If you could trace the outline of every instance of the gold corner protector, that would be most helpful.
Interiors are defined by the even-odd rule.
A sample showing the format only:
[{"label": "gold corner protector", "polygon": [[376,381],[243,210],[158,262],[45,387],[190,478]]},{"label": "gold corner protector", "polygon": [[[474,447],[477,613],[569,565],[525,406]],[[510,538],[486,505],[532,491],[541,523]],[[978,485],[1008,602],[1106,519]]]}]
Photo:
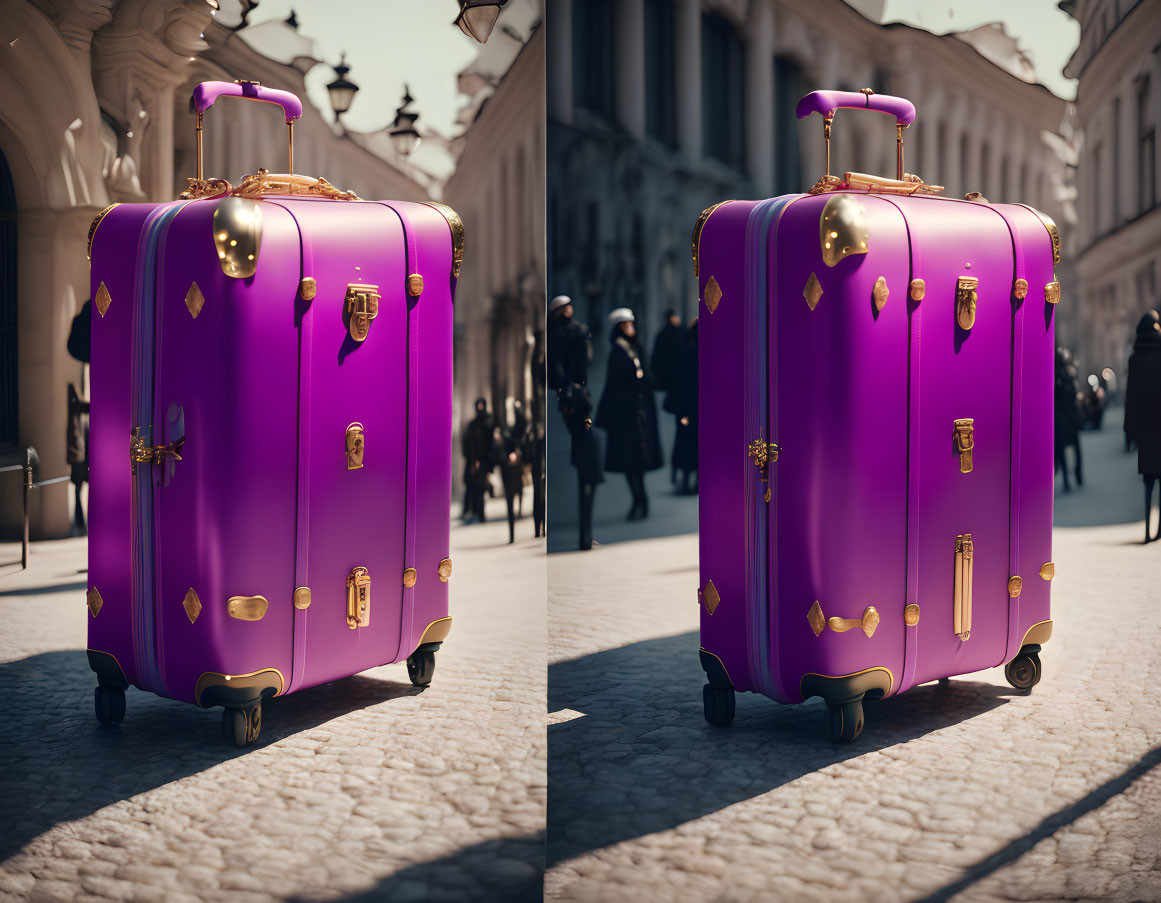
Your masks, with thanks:
[{"label": "gold corner protector", "polygon": [[190,587],[184,597],[182,604],[185,613],[191,625],[195,623],[202,610],[202,604],[194,589]]},{"label": "gold corner protector", "polygon": [[719,606],[721,599],[720,595],[713,583],[712,579],[708,581],[704,590],[699,592],[699,599],[702,603],[708,615],[712,616]]},{"label": "gold corner protector", "polygon": [[274,688],[274,696],[281,695],[285,686],[285,680],[281,671],[275,668],[266,668],[243,674],[228,674],[210,671],[202,673],[195,684],[194,699],[196,704],[203,708],[201,700],[206,690],[215,686],[238,688]]},{"label": "gold corner protector", "polygon": [[832,268],[848,256],[868,253],[869,229],[866,208],[856,195],[845,193],[838,193],[831,196],[822,209],[819,221],[819,237],[822,260],[827,267]]},{"label": "gold corner protector", "polygon": [[97,229],[103,220],[115,207],[119,206],[118,202],[108,206],[99,212],[93,220],[88,231],[86,250],[87,259],[91,262],[93,243]]},{"label": "gold corner protector", "polygon": [[103,606],[103,600],[99,592],[95,586],[91,586],[86,595],[86,603],[92,617],[95,618]]},{"label": "gold corner protector", "polygon": [[452,617],[445,617],[431,621],[422,633],[417,647],[427,643],[438,642],[443,642],[449,634],[452,624]]},{"label": "gold corner protector", "polygon": [[1008,595],[1012,598],[1016,598],[1021,594],[1022,588],[1022,577],[1015,575],[1009,578],[1007,586]]},{"label": "gold corner protector", "polygon": [[305,610],[310,607],[312,600],[312,595],[309,587],[302,586],[295,589],[292,598],[294,608],[298,610]]},{"label": "gold corner protector", "polygon": [[722,292],[715,278],[711,275],[706,284],[703,294],[705,305],[711,315],[715,312],[722,298]]},{"label": "gold corner protector", "polygon": [[466,230],[462,219],[454,209],[447,205],[436,202],[423,202],[440,213],[448,223],[451,234],[453,251],[452,278],[460,277],[466,242]]},{"label": "gold corner protector", "polygon": [[904,609],[904,622],[907,627],[915,626],[919,623],[920,617],[920,606],[916,603],[908,603]]},{"label": "gold corner protector", "polygon": [[409,567],[404,570],[402,579],[403,585],[406,588],[414,587],[416,585],[418,573],[416,568],[412,567]]},{"label": "gold corner protector", "polygon": [[1049,619],[1032,624],[1025,633],[1020,645],[1021,647],[1031,644],[1041,645],[1049,641],[1053,632],[1053,620]]},{"label": "gold corner protector", "polygon": [[728,200],[714,204],[707,208],[700,214],[693,231],[691,245],[692,259],[695,278],[699,275],[700,237],[707,221],[715,210],[732,201]]},{"label": "gold corner protector", "polygon": [[811,311],[815,310],[823,293],[821,285],[815,273],[812,272],[803,290],[803,295]]},{"label": "gold corner protector", "polygon": [[232,618],[244,621],[257,621],[262,619],[267,612],[269,604],[265,596],[258,595],[256,596],[238,596],[230,597],[227,602],[227,614]]},{"label": "gold corner protector", "polygon": [[111,296],[103,280],[99,286],[93,302],[99,313],[103,319],[110,306],[111,302]]},{"label": "gold corner protector", "polygon": [[213,237],[221,270],[227,277],[240,279],[252,277],[255,273],[260,252],[263,228],[261,207],[257,202],[242,197],[230,196],[217,203],[212,219]]},{"label": "gold corner protector", "polygon": [[450,557],[442,560],[437,569],[437,574],[440,582],[447,583],[449,580],[452,573],[452,560]]},{"label": "gold corner protector", "polygon": [[1054,562],[1049,561],[1042,565],[1039,571],[1039,576],[1046,581],[1051,581],[1055,575],[1055,567]]}]

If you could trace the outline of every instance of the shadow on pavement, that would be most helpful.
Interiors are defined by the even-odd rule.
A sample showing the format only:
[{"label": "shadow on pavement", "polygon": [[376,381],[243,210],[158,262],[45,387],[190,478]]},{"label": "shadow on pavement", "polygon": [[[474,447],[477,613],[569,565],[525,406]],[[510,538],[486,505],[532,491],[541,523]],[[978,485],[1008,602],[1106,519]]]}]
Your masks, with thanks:
[{"label": "shadow on pavement", "polygon": [[113,728],[100,726],[93,714],[94,679],[83,649],[43,653],[15,661],[0,663],[0,697],[4,702],[4,733],[0,753],[0,797],[5,815],[0,820],[0,864],[56,824],[79,819],[111,804],[189,776],[355,710],[419,692],[407,684],[358,676],[272,700],[264,706],[262,735],[256,746],[242,750],[225,741],[220,732],[221,709],[203,709],[130,688],[125,721]]},{"label": "shadow on pavement", "polygon": [[[1084,487],[1073,486],[1070,492],[1064,492],[1061,474],[1056,474],[1053,521],[1055,527],[1077,527],[1100,526],[1141,522],[1143,536],[1144,502],[1144,484],[1137,470],[1137,455],[1135,450],[1129,453],[1124,452],[1123,409],[1111,408],[1106,411],[1102,429],[1098,431],[1082,431],[1079,436],[1082,448]],[[1070,449],[1065,453],[1071,467],[1073,453]]]},{"label": "shadow on pavement", "polygon": [[[502,900],[517,903],[540,903],[543,899],[544,832],[538,832],[528,836],[495,839],[461,849],[443,858],[410,866],[379,881],[373,889],[339,898],[347,903],[374,903],[378,901],[402,899],[411,900],[443,899],[456,900]],[[307,898],[291,897],[287,903],[306,903]]]},{"label": "shadow on pavement", "polygon": [[0,591],[0,598],[20,596],[37,596],[58,593],[84,591],[88,589],[88,581],[78,581],[76,582],[43,586],[23,587],[15,589]]},{"label": "shadow on pavement", "polygon": [[730,728],[713,728],[703,720],[701,697],[703,674],[697,663],[698,635],[694,632],[637,643],[549,666],[549,711],[573,710],[582,716],[549,726],[548,866],[632,838],[663,831],[765,793],[818,769],[908,741],[986,713],[1016,693],[1009,688],[959,679],[947,686],[925,685],[866,707],[867,725],[859,739],[843,747],[827,742],[825,711],[819,699],[800,706],[782,706],[752,693],[738,694],[736,719]]}]

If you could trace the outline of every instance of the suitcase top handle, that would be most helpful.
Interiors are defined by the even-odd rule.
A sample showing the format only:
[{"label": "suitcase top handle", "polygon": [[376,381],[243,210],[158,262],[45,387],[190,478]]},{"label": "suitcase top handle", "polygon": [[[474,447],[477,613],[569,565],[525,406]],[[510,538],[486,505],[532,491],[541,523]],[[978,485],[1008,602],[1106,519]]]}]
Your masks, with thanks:
[{"label": "suitcase top handle", "polygon": [[897,180],[903,180],[903,130],[912,124],[917,116],[914,105],[904,98],[890,95],[877,95],[871,89],[867,88],[859,92],[835,91],[828,90],[811,92],[800,100],[796,108],[797,117],[801,119],[817,112],[824,116],[824,136],[826,148],[826,174],[830,175],[830,129],[836,111],[840,108],[871,110],[895,116],[897,123]]},{"label": "suitcase top handle", "polygon": [[209,81],[198,84],[193,91],[190,102],[190,111],[196,114],[196,125],[197,139],[196,150],[197,180],[203,180],[202,124],[204,112],[220,97],[236,97],[274,103],[282,107],[288,129],[289,159],[289,173],[293,173],[293,122],[302,116],[302,103],[296,95],[288,91],[263,87],[259,82],[239,80],[234,82]]}]

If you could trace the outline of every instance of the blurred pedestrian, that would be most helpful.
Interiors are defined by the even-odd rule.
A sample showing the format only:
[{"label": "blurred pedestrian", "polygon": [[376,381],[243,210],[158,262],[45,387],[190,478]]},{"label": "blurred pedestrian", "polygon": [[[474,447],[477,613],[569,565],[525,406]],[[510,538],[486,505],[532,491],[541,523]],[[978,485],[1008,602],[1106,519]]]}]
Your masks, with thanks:
[{"label": "blurred pedestrian", "polygon": [[627,308],[618,308],[610,314],[610,349],[605,386],[597,412],[596,425],[607,432],[605,467],[607,471],[625,474],[632,497],[632,505],[626,519],[631,521],[647,517],[649,504],[644,481],[644,473],[661,468],[661,456],[655,403],[646,365],[638,346],[634,314]]},{"label": "blurred pedestrian", "polygon": [[588,327],[574,320],[571,299],[565,295],[558,295],[550,302],[547,332],[547,362],[548,386],[557,392],[558,405],[571,439],[571,462],[577,471],[579,494],[579,548],[585,551],[592,548],[592,517],[596,486],[605,480],[600,461],[600,444],[591,428],[592,402],[587,384],[589,364],[592,358],[591,336]]},{"label": "blurred pedestrian", "polygon": [[1081,451],[1079,437],[1081,423],[1080,396],[1076,370],[1069,351],[1065,348],[1057,347],[1055,358],[1054,407],[1054,432],[1055,470],[1061,471],[1063,478],[1063,487],[1065,492],[1071,491],[1068,474],[1065,450],[1070,446],[1074,449],[1075,463],[1075,477],[1078,488],[1083,486]]},{"label": "blurred pedestrian", "polygon": [[[680,369],[684,362],[684,354],[687,337],[679,316],[673,309],[667,309],[664,314],[665,324],[658,334],[654,342],[652,356],[652,386],[655,391],[673,392],[680,377]],[[671,483],[677,484],[678,467],[675,459],[671,458]]]},{"label": "blurred pedestrian", "polygon": [[673,453],[673,467],[680,472],[680,494],[696,494],[696,481],[691,487],[691,479],[696,480],[698,465],[698,321],[695,317],[689,327],[683,331],[683,342],[677,367],[674,372],[673,380],[665,400],[664,409],[674,415],[676,420],[676,435]]},{"label": "blurred pedestrian", "polygon": [[1146,543],[1161,538],[1161,522],[1155,535],[1150,535],[1153,486],[1161,482],[1161,320],[1157,311],[1151,309],[1138,323],[1133,351],[1129,359],[1125,401],[1124,428],[1127,440],[1136,441],[1138,456],[1138,472],[1142,474],[1145,487],[1145,517]]},{"label": "blurred pedestrian", "polygon": [[514,424],[502,432],[499,467],[506,500],[509,531],[509,544],[514,543],[514,530],[517,517],[517,503],[519,502],[522,514],[523,479],[527,457],[528,426],[521,402],[514,402]]},{"label": "blurred pedestrian", "polygon": [[[74,525],[77,533],[82,534],[86,532],[85,514],[82,504],[82,487],[89,479],[89,424],[90,404],[81,398],[74,385],[69,383],[67,397],[68,413],[66,437],[66,461],[70,466],[71,481],[74,486]],[[85,365],[91,362],[91,299],[86,301],[72,323],[66,347],[70,355]]]},{"label": "blurred pedestrian", "polygon": [[486,521],[484,496],[491,493],[490,475],[495,465],[495,455],[492,417],[487,410],[487,404],[485,398],[478,398],[475,403],[475,417],[466,425],[462,439],[462,449],[465,460],[466,488],[468,502],[465,519],[474,519],[481,523]]}]

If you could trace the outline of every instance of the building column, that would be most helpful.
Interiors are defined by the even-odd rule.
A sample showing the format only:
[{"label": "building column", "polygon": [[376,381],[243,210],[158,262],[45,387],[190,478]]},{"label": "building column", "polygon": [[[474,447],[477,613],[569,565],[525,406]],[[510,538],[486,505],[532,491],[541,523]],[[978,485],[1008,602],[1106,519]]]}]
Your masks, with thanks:
[{"label": "building column", "polygon": [[746,162],[749,175],[760,196],[768,196],[773,192],[774,178],[774,74],[773,59],[774,25],[772,7],[767,3],[757,3],[745,27],[747,42],[745,61],[746,95]]},{"label": "building column", "polygon": [[573,55],[572,32],[572,0],[549,0],[546,21],[547,32],[548,96],[548,117],[557,122],[571,125],[573,109]]},{"label": "building column", "polygon": [[645,42],[644,0],[619,0],[615,5],[614,24],[615,82],[616,86],[615,111],[617,121],[631,136],[639,140],[644,138],[646,122],[645,99],[645,64],[644,60]]},{"label": "building column", "polygon": [[701,41],[701,0],[675,0],[675,19],[676,59],[675,74],[677,103],[676,116],[678,146],[687,163],[695,164],[700,161],[702,153]]}]

